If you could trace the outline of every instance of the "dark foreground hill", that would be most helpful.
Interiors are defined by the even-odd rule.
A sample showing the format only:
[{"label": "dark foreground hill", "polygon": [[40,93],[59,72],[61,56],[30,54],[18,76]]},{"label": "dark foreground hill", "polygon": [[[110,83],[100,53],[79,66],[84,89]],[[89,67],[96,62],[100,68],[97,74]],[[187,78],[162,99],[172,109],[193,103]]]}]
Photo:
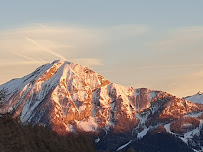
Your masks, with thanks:
[{"label": "dark foreground hill", "polygon": [[17,119],[11,119],[10,115],[5,115],[0,117],[0,152],[95,152],[96,150],[91,139],[87,135],[83,134],[77,134],[59,135],[49,129],[42,126],[37,126],[25,125],[21,125]]}]

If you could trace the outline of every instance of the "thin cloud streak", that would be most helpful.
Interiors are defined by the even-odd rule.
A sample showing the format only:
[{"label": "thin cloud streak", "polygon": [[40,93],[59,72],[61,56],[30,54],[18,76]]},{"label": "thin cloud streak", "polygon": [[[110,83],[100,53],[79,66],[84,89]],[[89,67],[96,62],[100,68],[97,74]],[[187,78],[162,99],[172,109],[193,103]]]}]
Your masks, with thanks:
[{"label": "thin cloud streak", "polygon": [[167,51],[176,49],[176,50],[180,51],[185,49],[185,51],[189,47],[200,45],[203,47],[202,45],[203,33],[203,27],[195,27],[191,26],[193,27],[184,27],[176,29],[170,30],[164,35],[162,35],[160,40],[157,40],[151,43],[150,44],[149,46],[155,51]]},{"label": "thin cloud streak", "polygon": [[14,52],[13,54],[28,60],[33,61],[37,61],[35,59],[24,55],[19,53]]},{"label": "thin cloud streak", "polygon": [[[19,62],[2,62],[0,63],[0,67],[10,66],[14,66],[15,64],[15,66],[20,65],[18,66],[23,65],[37,65],[35,64],[40,65],[43,63],[40,61],[21,61]],[[49,63],[48,60],[47,63]]]},{"label": "thin cloud streak", "polygon": [[[101,58],[99,59],[93,57],[89,59],[88,55],[84,57],[84,52],[90,52],[93,50],[92,46],[100,45],[99,41],[103,41],[105,39],[101,33],[100,29],[93,29],[83,28],[75,26],[76,27],[70,26],[49,26],[40,24],[39,26],[33,25],[16,29],[0,31],[2,33],[0,36],[0,52],[1,54],[0,59],[4,60],[9,57],[11,62],[19,62],[24,63],[24,61],[34,61],[44,63],[46,61],[50,62],[57,59],[67,60],[67,56],[69,61],[77,62],[80,64],[84,64],[88,66],[96,66],[101,65]],[[4,52],[6,49],[7,53]]]},{"label": "thin cloud streak", "polygon": [[56,53],[56,52],[41,45],[36,41],[30,38],[26,37],[26,41],[27,40],[33,44],[39,47],[40,49],[41,47],[41,50],[51,54],[57,57],[58,57],[63,60],[66,60],[66,58],[58,53]]}]

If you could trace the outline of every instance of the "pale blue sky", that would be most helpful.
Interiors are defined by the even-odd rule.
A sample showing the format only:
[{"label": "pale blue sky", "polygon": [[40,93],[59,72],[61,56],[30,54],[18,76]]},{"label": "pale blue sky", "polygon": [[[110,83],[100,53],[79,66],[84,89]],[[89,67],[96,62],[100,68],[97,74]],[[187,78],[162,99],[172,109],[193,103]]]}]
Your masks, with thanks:
[{"label": "pale blue sky", "polygon": [[16,1],[10,0],[5,1],[1,0],[0,10],[0,14],[1,22],[0,26],[5,28],[12,27],[18,25],[36,22],[65,22],[77,24],[81,24],[87,26],[104,26],[124,24],[145,24],[150,25],[154,27],[163,29],[167,28],[171,28],[179,26],[192,26],[195,24],[203,25],[203,20],[201,19],[201,15],[203,12],[202,5],[203,7],[203,0],[153,0],[141,0],[143,1],[135,0],[126,0],[128,1],[118,0],[103,1],[101,0],[84,0],[86,1],[78,0],[59,0],[61,1],[53,0],[20,0]]},{"label": "pale blue sky", "polygon": [[53,60],[62,58],[88,66],[97,72],[100,73],[113,82],[128,86],[139,87],[147,87],[151,89],[163,90],[181,97],[189,95],[203,89],[203,62],[202,58],[203,54],[203,0],[144,0],[140,1],[136,0],[112,0],[108,1],[90,0],[76,0],[72,1],[68,0],[30,0],[6,1],[0,0],[0,65],[1,74],[0,77],[0,83],[3,83],[14,77],[20,77],[32,71],[40,65]]}]

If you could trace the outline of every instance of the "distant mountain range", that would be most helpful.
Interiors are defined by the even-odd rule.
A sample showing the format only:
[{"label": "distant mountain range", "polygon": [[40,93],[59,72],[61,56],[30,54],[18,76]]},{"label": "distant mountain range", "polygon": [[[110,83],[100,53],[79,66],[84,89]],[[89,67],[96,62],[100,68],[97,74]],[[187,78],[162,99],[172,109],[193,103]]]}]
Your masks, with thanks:
[{"label": "distant mountain range", "polygon": [[13,118],[19,118],[23,124],[29,124],[47,126],[59,134],[63,134],[69,132],[88,132],[94,140],[99,151],[126,151],[132,148],[136,150],[149,151],[190,151],[203,151],[203,94],[199,92],[197,95],[184,98],[179,98],[165,92],[143,88],[135,89],[131,87],[127,87],[112,83],[99,74],[86,67],[66,61],[57,60],[41,66],[28,75],[18,79],[14,79],[0,86],[0,114],[10,113]]}]

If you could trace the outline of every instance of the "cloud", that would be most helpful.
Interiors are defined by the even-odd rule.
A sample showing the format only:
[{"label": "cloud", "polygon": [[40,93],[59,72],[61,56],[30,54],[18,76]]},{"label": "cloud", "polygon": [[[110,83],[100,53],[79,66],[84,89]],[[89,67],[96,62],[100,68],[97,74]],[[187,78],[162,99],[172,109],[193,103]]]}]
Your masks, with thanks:
[{"label": "cloud", "polygon": [[42,61],[21,61],[19,62],[2,62],[0,65],[0,67],[4,68],[5,66],[7,68],[17,66],[22,66],[27,65],[25,66],[32,65],[41,65],[42,63]]},{"label": "cloud", "polygon": [[[0,36],[0,51],[1,55],[0,58],[1,62],[5,62],[5,60],[9,60],[10,62],[17,63],[15,62],[22,63],[28,63],[24,61],[36,61],[32,64],[40,62],[42,63],[45,61],[51,61],[56,59],[69,60],[75,59],[77,57],[79,58],[78,63],[84,57],[79,55],[85,52],[92,52],[92,46],[98,45],[102,42],[103,38],[99,31],[100,30],[93,30],[86,28],[66,26],[51,26],[39,24],[40,25],[32,25],[21,28],[8,30],[0,31],[1,35]],[[98,62],[91,62],[96,58],[90,58],[88,56],[83,59],[87,61],[89,59],[89,63],[98,65]]]},{"label": "cloud", "polygon": [[[125,25],[91,28],[93,27],[83,27],[75,25],[62,25],[32,24],[13,29],[4,30],[0,30],[0,70],[9,72],[7,70],[14,71],[18,66],[25,67],[33,67],[31,68],[26,68],[31,71],[35,68],[40,65],[58,59],[66,60],[84,65],[90,67],[95,66],[99,66],[103,65],[103,59],[108,55],[109,51],[106,49],[103,52],[102,48],[108,47],[108,44],[113,42],[108,40],[113,40],[118,38],[127,40],[129,36],[137,36],[145,33],[149,28],[144,25]],[[7,81],[15,76],[22,76],[26,74],[21,68],[18,73],[14,75],[11,74],[9,77],[3,73],[0,81]]]},{"label": "cloud", "polygon": [[97,29],[90,29],[85,27],[73,26],[62,26],[58,25],[53,26],[42,24],[36,24],[34,25],[28,25],[20,28],[5,30],[0,30],[0,69],[1,73],[0,82],[1,83],[5,82],[13,78],[23,76],[30,72],[31,72],[39,66],[57,59],[67,60],[72,62],[76,62],[80,64],[85,65],[89,67],[101,65],[103,59],[92,56],[89,56],[95,49],[97,46],[102,44],[104,40],[103,34]]},{"label": "cloud", "polygon": [[44,51],[51,54],[52,55],[63,60],[66,60],[66,58],[60,54],[50,49],[43,46],[36,41],[30,38],[26,37],[27,40],[41,49],[41,51]]},{"label": "cloud", "polygon": [[155,50],[168,51],[172,51],[176,50],[181,51],[194,48],[197,46],[199,46],[199,48],[203,48],[202,39],[203,41],[203,27],[199,26],[193,26],[191,27],[184,27],[176,29],[171,30],[164,34],[164,35],[158,37],[162,37],[161,38],[151,43],[150,46],[152,48]]},{"label": "cloud", "polygon": [[142,25],[124,25],[114,26],[99,28],[94,28],[74,26],[69,25],[65,26],[52,26],[44,24],[36,24],[32,25],[28,25],[20,28],[0,31],[0,54],[1,52],[0,61],[9,60],[12,62],[35,61],[41,61],[39,62],[47,61],[51,61],[57,59],[61,59],[65,60],[76,61],[82,64],[84,61],[90,65],[101,65],[102,58],[95,57],[91,55],[92,52],[96,52],[101,46],[105,46],[110,36],[112,40],[113,39],[117,39],[119,36],[122,40],[122,34],[129,35],[134,35],[134,36],[142,34],[149,30],[149,27]]}]

